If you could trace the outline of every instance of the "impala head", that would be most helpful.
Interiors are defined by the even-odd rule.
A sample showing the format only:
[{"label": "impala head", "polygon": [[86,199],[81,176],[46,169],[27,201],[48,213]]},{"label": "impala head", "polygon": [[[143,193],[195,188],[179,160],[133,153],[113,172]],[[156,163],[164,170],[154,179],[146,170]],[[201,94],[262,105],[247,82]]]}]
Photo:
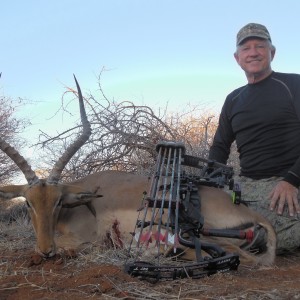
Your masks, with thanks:
[{"label": "impala head", "polygon": [[81,205],[87,205],[91,212],[95,215],[95,211],[91,205],[91,201],[97,196],[93,192],[84,190],[80,187],[64,184],[59,184],[59,179],[64,168],[71,158],[88,139],[91,133],[91,127],[89,122],[88,122],[84,106],[82,94],[78,83],[74,75],[77,88],[81,118],[83,129],[81,135],[68,147],[63,155],[58,159],[49,175],[47,179],[39,179],[25,159],[21,156],[17,150],[7,143],[0,137],[0,149],[8,155],[17,165],[23,173],[28,183],[24,185],[13,185],[0,187],[0,197],[8,199],[20,196],[25,197],[36,235],[37,241],[36,251],[47,258],[56,254],[56,246],[54,240],[54,235],[59,213],[62,207],[72,208]]}]

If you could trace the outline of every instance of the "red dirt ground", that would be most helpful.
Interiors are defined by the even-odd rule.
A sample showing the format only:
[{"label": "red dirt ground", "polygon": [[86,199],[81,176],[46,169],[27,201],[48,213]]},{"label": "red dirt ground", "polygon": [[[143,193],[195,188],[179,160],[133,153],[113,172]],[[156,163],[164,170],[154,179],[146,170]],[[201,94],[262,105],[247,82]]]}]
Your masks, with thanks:
[{"label": "red dirt ground", "polygon": [[185,279],[173,281],[162,281],[154,284],[134,278],[123,272],[122,267],[109,264],[97,264],[87,261],[83,263],[74,253],[70,252],[63,256],[57,256],[51,259],[43,260],[29,249],[20,251],[14,250],[10,252],[0,250],[0,300],[8,299],[12,300],[19,299],[25,300],[38,299],[70,299],[74,300],[91,298],[96,299],[300,299],[300,256],[296,253],[290,256],[277,257],[276,266],[272,268],[251,269],[240,266],[238,270],[223,274],[218,274],[200,279]]},{"label": "red dirt ground", "polygon": [[184,279],[172,281],[160,281],[155,284],[132,277],[123,271],[124,253],[113,250],[101,250],[99,245],[87,245],[77,253],[71,250],[48,260],[41,259],[33,250],[35,241],[33,230],[30,224],[22,219],[22,222],[14,222],[9,225],[0,222],[0,300],[36,300],[57,299],[61,300],[98,299],[157,299],[161,300],[166,299],[249,299],[253,300],[262,299],[300,299],[300,251],[287,256],[277,257],[275,265],[271,268],[247,268],[239,265],[239,270],[198,279]]}]

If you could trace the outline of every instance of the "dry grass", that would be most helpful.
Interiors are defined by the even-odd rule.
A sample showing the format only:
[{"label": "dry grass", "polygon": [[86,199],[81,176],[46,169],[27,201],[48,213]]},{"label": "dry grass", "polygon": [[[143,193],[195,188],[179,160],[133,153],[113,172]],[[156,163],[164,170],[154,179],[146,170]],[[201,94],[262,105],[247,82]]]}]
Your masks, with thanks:
[{"label": "dry grass", "polygon": [[[5,294],[22,295],[22,299],[85,299],[89,298],[100,299],[218,299],[249,299],[253,300],[270,299],[274,300],[281,299],[300,299],[300,275],[299,254],[280,258],[280,265],[273,268],[252,268],[240,267],[237,272],[222,274],[217,274],[213,276],[196,280],[188,279],[160,282],[153,284],[133,278],[124,273],[122,269],[127,256],[127,250],[107,249],[96,243],[89,243],[82,246],[76,257],[71,258],[66,255],[48,262],[44,261],[38,265],[28,264],[34,248],[35,240],[32,227],[25,214],[21,214],[12,222],[0,222],[0,300]],[[19,299],[12,296],[8,299]]]}]

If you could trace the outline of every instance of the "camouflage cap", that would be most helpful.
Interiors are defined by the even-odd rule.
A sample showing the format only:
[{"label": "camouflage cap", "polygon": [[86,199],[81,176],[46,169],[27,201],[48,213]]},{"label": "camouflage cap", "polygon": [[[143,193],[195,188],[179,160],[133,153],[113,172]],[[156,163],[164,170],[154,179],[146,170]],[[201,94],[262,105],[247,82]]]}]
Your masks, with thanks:
[{"label": "camouflage cap", "polygon": [[255,37],[265,39],[271,41],[271,38],[269,33],[266,27],[263,25],[255,23],[250,23],[241,28],[237,34],[237,39],[236,44],[237,46],[241,44],[244,40],[251,37]]}]

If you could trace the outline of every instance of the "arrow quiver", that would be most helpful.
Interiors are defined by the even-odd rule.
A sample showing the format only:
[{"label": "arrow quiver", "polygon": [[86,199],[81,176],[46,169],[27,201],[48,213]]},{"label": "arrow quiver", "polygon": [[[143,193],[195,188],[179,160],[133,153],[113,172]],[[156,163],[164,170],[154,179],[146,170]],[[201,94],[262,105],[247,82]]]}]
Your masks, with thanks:
[{"label": "arrow quiver", "polygon": [[[153,280],[166,279],[173,279],[187,277],[197,278],[224,271],[236,270],[239,264],[239,257],[234,254],[229,254],[216,244],[210,244],[201,241],[201,235],[206,235],[236,238],[243,238],[240,230],[203,229],[204,221],[201,211],[201,202],[197,186],[202,185],[221,187],[228,184],[233,190],[234,184],[232,180],[233,171],[230,167],[211,161],[185,154],[185,147],[183,143],[177,142],[159,142],[156,147],[158,155],[155,170],[148,195],[144,197],[142,206],[139,212],[131,243],[128,251],[132,256],[125,264],[125,271],[131,275]],[[182,250],[183,246],[194,249],[197,262],[188,264],[178,264],[175,260],[162,263],[164,253],[168,253],[178,257]],[[193,176],[185,170],[192,167],[198,171]],[[202,256],[203,251],[209,255]]]}]

